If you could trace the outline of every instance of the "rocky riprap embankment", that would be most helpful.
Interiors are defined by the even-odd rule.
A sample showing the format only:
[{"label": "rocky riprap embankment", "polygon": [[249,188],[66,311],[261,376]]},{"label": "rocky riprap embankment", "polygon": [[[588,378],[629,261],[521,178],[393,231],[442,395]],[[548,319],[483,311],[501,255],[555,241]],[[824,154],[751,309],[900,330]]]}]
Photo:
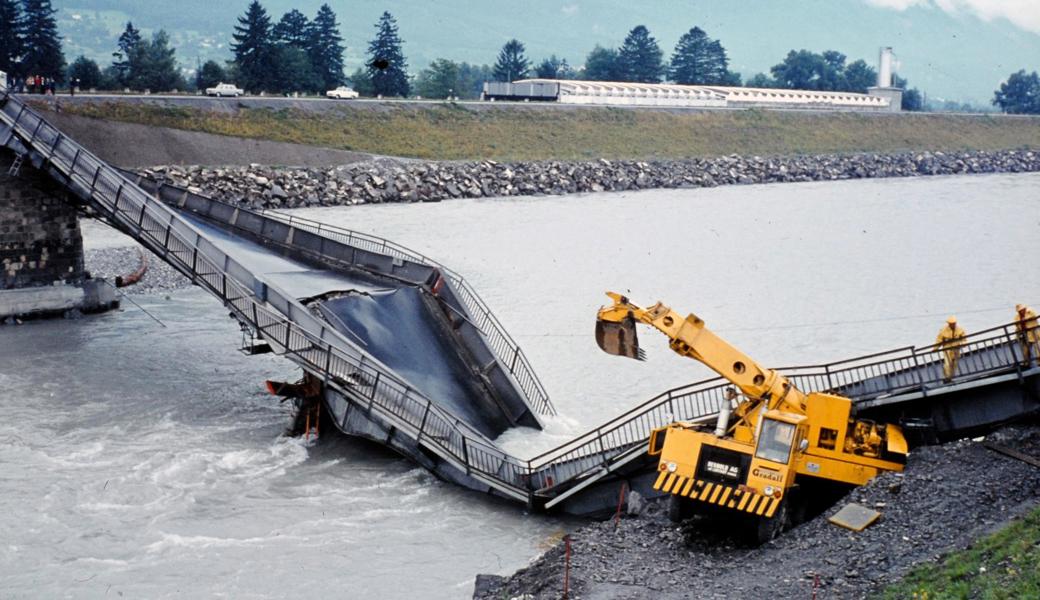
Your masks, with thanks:
[{"label": "rocky riprap embankment", "polygon": [[976,173],[1010,173],[1040,171],[1040,151],[1019,150],[989,152],[870,154],[762,158],[733,156],[670,161],[542,161],[518,163],[478,162],[424,162],[383,159],[324,169],[257,166],[216,168],[171,166],[140,170],[143,174],[163,178],[171,183],[227,201],[244,202],[255,208],[287,208],[387,202],[437,201],[446,199],[611,191],[660,188],[707,187],[721,185]]},{"label": "rocky riprap embankment", "polygon": [[[1040,503],[1040,469],[988,449],[976,441],[964,440],[940,446],[925,447],[912,451],[905,473],[886,473],[858,490],[818,517],[757,548],[740,547],[723,533],[695,520],[678,527],[667,520],[659,502],[650,503],[640,516],[623,518],[615,531],[614,521],[590,524],[572,533],[571,599],[811,598],[814,576],[819,576],[818,597],[850,599],[876,597],[880,589],[902,577],[912,566],[963,546]],[[557,599],[563,595],[563,544],[558,545],[509,578],[479,576],[475,599]],[[831,524],[825,519],[850,500],[881,511],[882,519],[858,534]],[[1040,425],[1010,427],[990,435],[987,440],[1040,457]]]}]

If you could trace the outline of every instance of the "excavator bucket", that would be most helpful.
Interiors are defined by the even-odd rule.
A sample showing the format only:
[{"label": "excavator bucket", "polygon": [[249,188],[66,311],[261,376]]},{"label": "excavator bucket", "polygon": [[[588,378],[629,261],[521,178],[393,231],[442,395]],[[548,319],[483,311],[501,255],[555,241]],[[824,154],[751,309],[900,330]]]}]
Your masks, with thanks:
[{"label": "excavator bucket", "polygon": [[597,319],[595,334],[597,343],[604,352],[614,355],[632,358],[638,360],[646,360],[645,351],[639,347],[636,329],[636,324],[633,318],[627,317],[620,322]]}]

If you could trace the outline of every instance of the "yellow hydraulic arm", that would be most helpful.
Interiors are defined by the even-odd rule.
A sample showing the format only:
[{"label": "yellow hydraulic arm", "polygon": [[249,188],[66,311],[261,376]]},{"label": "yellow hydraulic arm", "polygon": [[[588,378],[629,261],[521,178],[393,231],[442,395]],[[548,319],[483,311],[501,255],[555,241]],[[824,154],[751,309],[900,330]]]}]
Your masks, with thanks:
[{"label": "yellow hydraulic arm", "polygon": [[660,302],[646,310],[630,302],[625,296],[612,292],[606,292],[614,304],[600,309],[597,315],[596,339],[601,349],[608,353],[642,360],[642,352],[639,348],[635,324],[639,322],[656,328],[668,337],[670,348],[680,355],[698,360],[737,386],[748,398],[750,405],[741,407],[737,416],[742,417],[764,402],[767,410],[781,408],[786,411],[805,414],[806,396],[775,370],[765,368],[706,328],[704,321],[693,314],[683,317]]}]

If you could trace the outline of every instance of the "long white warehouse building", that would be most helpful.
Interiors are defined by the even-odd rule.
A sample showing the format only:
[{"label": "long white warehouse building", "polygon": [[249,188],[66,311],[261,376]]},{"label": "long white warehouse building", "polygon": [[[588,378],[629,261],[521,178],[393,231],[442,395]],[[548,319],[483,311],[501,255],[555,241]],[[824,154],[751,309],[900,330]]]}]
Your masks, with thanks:
[{"label": "long white warehouse building", "polygon": [[[789,108],[883,112],[897,112],[900,108],[891,88],[873,88],[869,94],[845,92],[715,86],[539,79],[526,79],[508,83],[488,82],[484,84],[483,99],[488,100],[510,100],[549,101],[572,104],[676,107]],[[888,93],[872,93],[879,89]]]}]

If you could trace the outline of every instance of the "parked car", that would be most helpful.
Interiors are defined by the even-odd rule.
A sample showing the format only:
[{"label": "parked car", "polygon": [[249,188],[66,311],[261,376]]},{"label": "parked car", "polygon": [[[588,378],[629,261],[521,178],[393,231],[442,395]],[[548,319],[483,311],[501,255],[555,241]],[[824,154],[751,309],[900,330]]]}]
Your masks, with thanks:
[{"label": "parked car", "polygon": [[232,84],[224,83],[220,83],[215,87],[207,88],[205,91],[207,96],[214,96],[221,97],[225,96],[232,97],[237,97],[244,94],[244,90],[241,89]]},{"label": "parked car", "polygon": [[333,90],[326,91],[326,97],[337,99],[355,99],[359,97],[359,93],[347,86],[340,86]]}]

